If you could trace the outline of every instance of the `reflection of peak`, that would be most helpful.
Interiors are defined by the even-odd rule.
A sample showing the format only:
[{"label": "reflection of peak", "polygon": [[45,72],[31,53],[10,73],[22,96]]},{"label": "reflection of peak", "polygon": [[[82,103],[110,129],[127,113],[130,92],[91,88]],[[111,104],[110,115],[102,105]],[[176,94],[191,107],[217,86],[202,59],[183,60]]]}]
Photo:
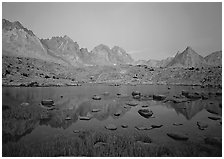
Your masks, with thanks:
[{"label": "reflection of peak", "polygon": [[198,101],[194,101],[179,103],[177,104],[171,103],[171,105],[175,110],[178,113],[176,114],[182,113],[180,114],[184,115],[187,120],[191,120],[194,116],[202,110],[203,110],[204,106],[205,103],[201,100],[196,100]]}]

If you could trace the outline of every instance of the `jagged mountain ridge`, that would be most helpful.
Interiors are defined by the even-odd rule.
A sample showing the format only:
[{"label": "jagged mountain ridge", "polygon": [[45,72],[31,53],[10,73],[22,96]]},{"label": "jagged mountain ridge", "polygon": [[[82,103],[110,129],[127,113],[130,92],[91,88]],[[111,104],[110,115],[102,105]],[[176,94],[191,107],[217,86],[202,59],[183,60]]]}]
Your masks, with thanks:
[{"label": "jagged mountain ridge", "polygon": [[117,46],[116,46],[111,49],[107,46],[100,45],[96,47],[90,52],[85,48],[79,48],[79,45],[66,35],[63,37],[53,37],[50,39],[39,39],[32,31],[27,29],[28,28],[23,27],[21,23],[17,21],[15,22],[11,22],[3,18],[2,23],[3,36],[2,37],[3,55],[12,56],[19,56],[40,59],[65,65],[79,66],[84,65],[82,66],[89,65],[103,65],[124,64],[128,64],[134,61],[133,60],[130,55],[127,54],[125,50]]},{"label": "jagged mountain ridge", "polygon": [[66,35],[62,37],[53,37],[50,39],[40,39],[30,30],[22,26],[21,22],[11,22],[5,19],[2,19],[2,49],[3,55],[10,56],[19,56],[39,59],[64,65],[80,66],[99,65],[113,65],[122,64],[147,65],[151,67],[192,67],[215,66],[221,66],[222,64],[221,57],[222,51],[215,52],[209,55],[204,58],[195,52],[192,48],[188,47],[181,53],[178,52],[175,57],[168,57],[167,59],[159,60],[144,60],[134,61],[128,53],[123,49],[117,46],[110,49],[108,46],[101,44],[97,46],[90,52],[85,48],[80,48],[77,42],[75,42],[70,38]]}]

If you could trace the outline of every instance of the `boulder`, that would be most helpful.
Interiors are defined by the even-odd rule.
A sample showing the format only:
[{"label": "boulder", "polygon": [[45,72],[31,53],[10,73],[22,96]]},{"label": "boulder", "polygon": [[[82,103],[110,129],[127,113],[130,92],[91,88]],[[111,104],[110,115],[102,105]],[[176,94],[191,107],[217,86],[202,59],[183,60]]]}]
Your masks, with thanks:
[{"label": "boulder", "polygon": [[151,125],[152,128],[160,128],[164,125]]},{"label": "boulder", "polygon": [[133,91],[132,94],[132,96],[137,96],[135,95],[141,96],[141,93],[138,91]]},{"label": "boulder", "polygon": [[174,126],[180,126],[184,124],[181,123],[173,123]]},{"label": "boulder", "polygon": [[209,117],[211,116],[207,117],[212,120],[221,120],[221,117]]},{"label": "boulder", "polygon": [[208,124],[200,122],[197,122],[197,125],[200,130],[204,130],[204,129],[208,128]]},{"label": "boulder", "polygon": [[206,144],[218,146],[220,146],[221,148],[222,144],[222,139],[217,137],[206,137],[204,140]]},{"label": "boulder", "polygon": [[19,105],[23,106],[29,106],[29,103],[25,102],[24,102]]},{"label": "boulder", "polygon": [[101,97],[97,95],[95,95],[91,98],[94,100],[101,100]]},{"label": "boulder", "polygon": [[118,128],[113,124],[109,124],[105,126],[106,129],[111,130],[116,130]]},{"label": "boulder", "polygon": [[222,92],[216,92],[216,96],[222,96]]},{"label": "boulder", "polygon": [[92,112],[99,112],[101,110],[99,109],[92,109]]},{"label": "boulder", "polygon": [[43,106],[48,106],[49,107],[54,105],[54,101],[50,99],[44,99],[46,100],[42,100],[41,103]]},{"label": "boulder", "polygon": [[128,128],[128,125],[124,124],[122,124],[121,127],[124,128]]},{"label": "boulder", "polygon": [[153,95],[153,100],[157,100],[160,101],[165,100],[166,96],[164,95]]},{"label": "boulder", "polygon": [[140,115],[146,118],[148,118],[152,116],[153,114],[152,110],[146,109],[139,109],[138,112]]},{"label": "boulder", "polygon": [[126,103],[127,105],[132,106],[137,106],[138,104],[138,103],[134,101],[129,101],[131,102]]},{"label": "boulder", "polygon": [[73,130],[73,133],[80,133],[80,130]]},{"label": "boulder", "polygon": [[168,136],[176,140],[188,140],[189,138],[189,137],[183,134],[177,133],[167,133]]},{"label": "boulder", "polygon": [[118,111],[115,113],[114,112],[114,116],[121,116],[119,115],[123,112],[120,110]]},{"label": "boulder", "polygon": [[90,120],[91,118],[92,117],[84,116],[79,116],[79,120]]},{"label": "boulder", "polygon": [[208,94],[203,93],[202,92],[201,97],[203,100],[209,99],[209,98]]},{"label": "boulder", "polygon": [[64,119],[67,120],[71,120],[71,117],[68,116]]},{"label": "boulder", "polygon": [[140,99],[142,97],[140,95],[137,95],[133,96],[133,99]]}]

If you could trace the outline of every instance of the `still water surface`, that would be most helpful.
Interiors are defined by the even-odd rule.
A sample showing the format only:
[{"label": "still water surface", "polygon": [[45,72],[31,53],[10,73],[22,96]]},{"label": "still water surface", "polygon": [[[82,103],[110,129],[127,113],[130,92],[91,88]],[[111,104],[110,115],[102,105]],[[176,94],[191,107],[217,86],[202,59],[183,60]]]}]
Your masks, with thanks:
[{"label": "still water surface", "polygon": [[[40,142],[47,139],[52,136],[60,134],[67,135],[73,134],[73,130],[85,130],[92,129],[101,132],[108,131],[104,126],[111,123],[117,126],[117,130],[112,133],[130,134],[135,133],[149,134],[153,141],[155,143],[164,145],[173,143],[176,145],[181,143],[168,137],[165,133],[172,132],[179,132],[189,136],[188,142],[204,143],[203,139],[208,136],[221,137],[222,133],[222,128],[220,121],[210,120],[208,116],[221,116],[221,97],[212,97],[206,100],[201,99],[182,103],[175,104],[171,102],[167,102],[155,101],[151,99],[141,100],[139,101],[132,98],[131,91],[140,91],[143,95],[162,94],[169,96],[180,94],[182,90],[185,90],[201,92],[215,92],[216,90],[203,89],[199,87],[183,86],[172,86],[169,90],[167,86],[159,85],[144,85],[132,86],[122,85],[117,87],[102,85],[86,85],[78,87],[56,87],[18,88],[20,87],[13,88],[7,87],[3,89],[3,105],[7,105],[13,108],[18,106],[22,103],[26,102],[30,104],[28,107],[38,108],[42,109],[40,102],[44,99],[50,99],[54,100],[56,109],[48,111],[48,118],[36,117],[32,119],[9,120],[5,125],[6,119],[3,118],[3,144],[7,144],[9,141],[14,142],[20,142],[24,143],[29,142]],[[148,105],[151,110],[153,111],[155,118],[145,118],[138,114],[138,110],[142,108],[142,105]],[[162,128],[141,131],[136,129],[135,126],[149,126],[153,124],[162,124]],[[208,124],[208,128],[205,130],[199,130],[196,123],[199,121]],[[127,106],[126,102],[135,100],[139,104],[135,107]],[[91,120],[80,120],[78,116],[92,116]],[[92,100],[93,95],[99,95],[103,98],[100,100]],[[128,125],[128,128],[121,128],[122,123]],[[211,110],[218,114],[211,114],[206,110]],[[174,126],[173,123],[180,123],[184,125]],[[115,112],[121,112],[120,116],[115,116]],[[99,109],[99,112],[92,112],[93,109]],[[65,120],[67,116],[71,117],[71,120]],[[109,95],[104,95],[104,92],[109,92]],[[120,96],[116,94],[123,94]]]}]

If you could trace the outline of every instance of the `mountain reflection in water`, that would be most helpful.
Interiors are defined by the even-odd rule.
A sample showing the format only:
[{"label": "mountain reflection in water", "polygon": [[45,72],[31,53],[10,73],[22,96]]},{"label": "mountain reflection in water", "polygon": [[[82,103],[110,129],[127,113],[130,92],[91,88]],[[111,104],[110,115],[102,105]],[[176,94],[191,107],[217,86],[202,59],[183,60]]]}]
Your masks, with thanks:
[{"label": "mountain reflection in water", "polygon": [[[179,119],[179,114],[183,115],[188,122],[200,112],[205,109],[218,115],[221,116],[221,107],[220,105],[221,99],[197,100],[178,103],[154,101],[149,98],[149,100],[134,100],[131,95],[133,88],[129,86],[113,87],[103,87],[89,87],[45,88],[3,88],[3,105],[8,105],[10,109],[3,110],[3,143],[6,143],[10,141],[15,142],[19,141],[21,138],[25,137],[37,128],[41,126],[47,126],[50,128],[57,128],[65,130],[73,126],[72,125],[80,122],[79,117],[87,116],[91,117],[91,121],[86,121],[85,124],[94,127],[93,125],[110,121],[114,122],[118,121],[118,123],[125,122],[130,124],[128,125],[133,127],[139,124],[148,123],[148,120],[140,116],[137,112],[141,107],[143,105],[148,105],[151,110],[155,111],[154,107],[159,112],[164,112],[159,118],[155,118],[152,120],[160,122],[162,118],[166,120],[167,116],[175,117],[175,121]],[[40,105],[41,99],[53,99],[55,103],[55,109],[48,111]],[[155,86],[144,86],[136,90],[141,90],[143,95],[149,95],[153,93]],[[135,107],[128,106],[126,103],[133,100],[139,104]],[[93,100],[92,96],[96,94],[102,96],[102,100]],[[30,106],[20,106],[24,102],[28,102]],[[175,89],[174,94],[183,88]],[[166,87],[160,90],[167,92]],[[167,110],[171,109],[175,110],[175,113]],[[69,116],[71,120],[64,120]],[[109,95],[104,94],[104,92],[109,92]],[[154,90],[158,93],[158,89]],[[99,111],[94,112],[94,109]],[[117,113],[120,115],[113,115]],[[120,96],[116,94],[121,94]]]}]

